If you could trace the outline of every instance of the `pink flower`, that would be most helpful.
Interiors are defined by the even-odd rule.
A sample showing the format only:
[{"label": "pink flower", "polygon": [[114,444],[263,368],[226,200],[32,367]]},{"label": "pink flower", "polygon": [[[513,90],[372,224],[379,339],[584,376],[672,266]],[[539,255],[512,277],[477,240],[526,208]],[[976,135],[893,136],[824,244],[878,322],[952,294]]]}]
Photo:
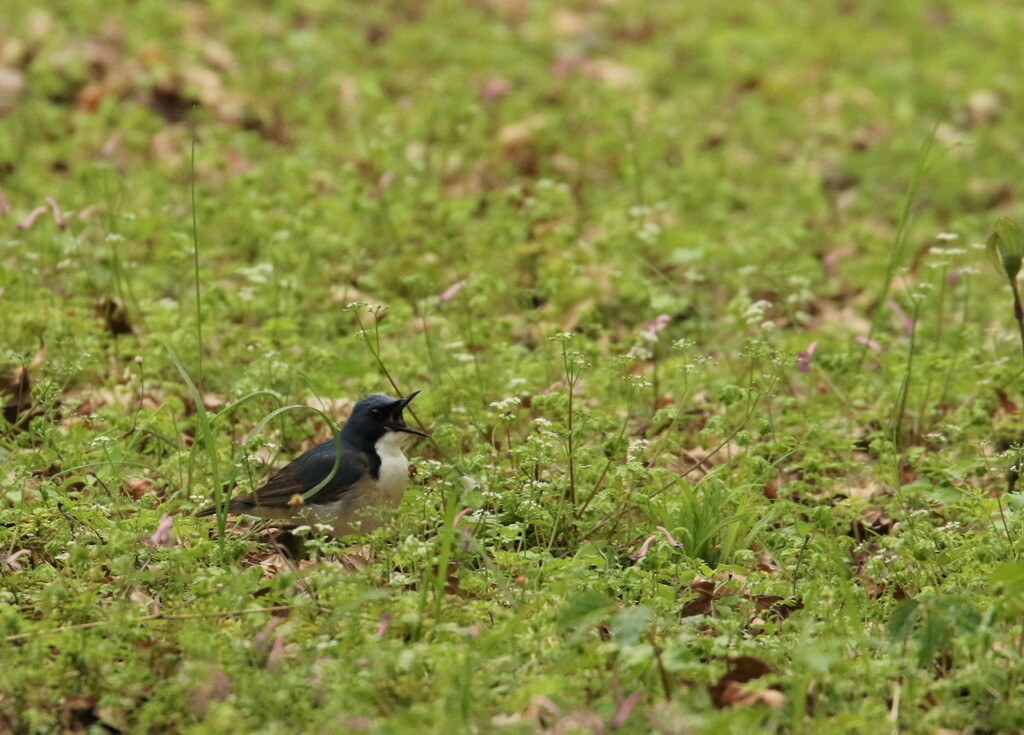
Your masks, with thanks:
[{"label": "pink flower", "polygon": [[459,293],[466,284],[466,279],[458,281],[452,285],[438,296],[439,304],[443,304],[449,301]]},{"label": "pink flower", "polygon": [[51,210],[53,218],[59,229],[63,230],[67,229],[67,223],[62,214],[59,205],[53,197],[47,196],[45,199]]},{"label": "pink flower", "polygon": [[272,673],[279,670],[283,659],[284,649],[284,633],[278,633],[273,643],[266,662],[266,669]]},{"label": "pink flower", "polygon": [[672,535],[665,527],[661,526],[656,526],[657,530],[661,531],[666,538],[667,542],[672,546],[678,548],[682,548],[683,544],[674,539]]},{"label": "pink flower", "polygon": [[796,371],[806,373],[810,372],[810,366],[817,347],[817,341],[812,341],[805,350],[797,355]]},{"label": "pink flower", "polygon": [[642,695],[642,690],[637,690],[626,697],[620,702],[617,710],[611,721],[612,727],[616,729],[624,725],[634,707],[640,699]]},{"label": "pink flower", "polygon": [[[651,543],[657,539],[659,535],[655,534],[648,537],[643,543],[639,552],[631,558],[638,560],[644,558],[648,552]],[[664,526],[656,526],[657,530],[663,534],[669,544],[676,548],[682,548],[683,544],[674,539],[671,533]]]},{"label": "pink flower", "polygon": [[512,84],[506,79],[502,77],[491,77],[484,82],[480,90],[480,95],[483,100],[488,101],[493,101],[498,100],[508,95],[512,89]]},{"label": "pink flower", "polygon": [[666,328],[671,321],[671,317],[666,314],[661,314],[650,321],[646,323],[640,334],[642,338],[652,343],[657,341],[658,334]]},{"label": "pink flower", "polygon": [[559,77],[565,77],[578,71],[582,68],[586,60],[582,54],[576,51],[567,51],[558,56],[552,66],[551,71],[554,76]]},{"label": "pink flower", "polygon": [[27,549],[21,549],[8,556],[4,557],[0,557],[0,563],[8,566],[12,569],[17,570],[21,569],[21,565],[18,561],[19,558],[25,555],[29,555],[31,552]]},{"label": "pink flower", "polygon": [[854,338],[855,342],[866,347],[877,354],[879,354],[883,351],[881,346],[876,341],[865,336],[858,336]]},{"label": "pink flower", "polygon": [[455,517],[453,521],[453,528],[457,528],[464,517],[469,514],[473,512],[474,508],[468,507],[460,511]]},{"label": "pink flower", "polygon": [[645,557],[648,552],[650,545],[657,537],[656,534],[648,537],[644,542],[641,547],[640,551],[631,558],[636,559],[634,560],[639,560]]},{"label": "pink flower", "polygon": [[22,230],[26,230],[30,228],[40,216],[47,212],[47,208],[42,206],[35,209],[23,220],[17,225],[17,229]]},{"label": "pink flower", "polygon": [[164,514],[153,534],[145,539],[145,543],[151,547],[168,547],[172,546],[174,542],[172,532],[173,520],[171,516]]}]

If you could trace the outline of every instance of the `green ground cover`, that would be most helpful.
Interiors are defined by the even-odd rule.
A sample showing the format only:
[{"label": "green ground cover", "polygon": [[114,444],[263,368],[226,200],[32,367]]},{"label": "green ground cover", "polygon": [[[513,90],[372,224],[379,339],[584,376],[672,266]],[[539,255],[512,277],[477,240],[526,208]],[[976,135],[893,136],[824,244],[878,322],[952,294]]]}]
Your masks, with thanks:
[{"label": "green ground cover", "polygon": [[[1016,471],[1022,438],[1022,356],[1007,279],[986,263],[983,244],[1001,216],[1021,217],[1024,16],[1015,0],[728,3],[625,0],[191,3],[5,0],[0,34],[0,732],[748,733],[753,732],[1015,732],[1024,729],[1024,546]],[[414,414],[433,436],[410,447],[415,472],[397,520],[366,538],[306,541],[309,558],[289,564],[257,523],[191,517],[225,488],[247,491],[269,471],[325,437],[360,394],[422,390]]]}]

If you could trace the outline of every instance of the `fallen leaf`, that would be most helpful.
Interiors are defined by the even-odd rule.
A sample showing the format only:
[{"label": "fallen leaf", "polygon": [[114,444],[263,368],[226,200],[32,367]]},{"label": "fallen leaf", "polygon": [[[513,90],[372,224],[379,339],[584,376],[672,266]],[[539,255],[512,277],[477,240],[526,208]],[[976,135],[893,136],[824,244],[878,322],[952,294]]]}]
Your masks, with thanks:
[{"label": "fallen leaf", "polygon": [[793,612],[803,609],[803,604],[802,600],[774,595],[758,595],[753,598],[755,603],[755,610],[766,619],[774,618],[780,620],[785,620]]},{"label": "fallen leaf", "polygon": [[552,716],[557,716],[561,714],[561,710],[556,703],[549,698],[543,695],[534,695],[531,699],[529,704],[523,714],[526,719],[536,722],[539,726],[544,727],[550,725]]},{"label": "fallen leaf", "polygon": [[1016,414],[1019,410],[1018,405],[1010,399],[1007,393],[1002,388],[995,388],[997,398],[1001,408],[1005,413],[1012,414]]},{"label": "fallen leaf", "polygon": [[1002,115],[1006,104],[1000,94],[992,90],[982,89],[973,92],[969,95],[967,105],[970,127],[976,127],[986,125],[997,121]]},{"label": "fallen leaf", "polygon": [[65,733],[77,733],[86,732],[91,726],[100,721],[100,715],[94,710],[99,697],[93,695],[78,695],[64,698],[61,702],[58,720]]},{"label": "fallen leaf", "polygon": [[205,717],[211,701],[224,701],[232,692],[231,682],[227,674],[219,664],[209,664],[206,673],[206,678],[186,695],[186,701],[190,711],[199,721]]},{"label": "fallen leaf", "polygon": [[591,32],[591,23],[587,15],[572,9],[563,7],[555,11],[552,16],[552,28],[557,35],[568,38],[577,38]]},{"label": "fallen leaf", "polygon": [[729,682],[724,687],[720,696],[719,704],[715,705],[720,709],[727,708],[749,707],[757,705],[762,705],[775,710],[781,709],[785,703],[785,697],[782,692],[773,689],[761,690],[749,688],[735,682]]},{"label": "fallen leaf", "polygon": [[134,587],[129,594],[129,600],[148,615],[159,615],[162,611],[159,599],[153,596],[146,591],[138,587]]},{"label": "fallen leaf", "polygon": [[125,480],[124,484],[130,496],[134,500],[139,500],[147,494],[153,492],[154,484],[150,481],[144,478],[136,477],[130,477]]},{"label": "fallen leaf", "polygon": [[127,334],[135,334],[135,331],[130,322],[126,309],[120,301],[108,298],[104,298],[96,304],[96,312],[103,319],[108,330],[113,336],[117,336]]},{"label": "fallen leaf", "polygon": [[714,601],[722,596],[723,592],[714,581],[701,578],[698,578],[688,585],[689,591],[694,594],[694,598],[685,603],[680,613],[680,617],[692,617],[702,615],[710,615],[714,607]]},{"label": "fallen leaf", "polygon": [[227,403],[227,399],[222,395],[210,391],[202,393],[202,400],[204,408],[210,412],[216,412],[221,410]]},{"label": "fallen leaf", "polygon": [[849,486],[846,489],[846,493],[849,497],[861,499],[868,499],[881,496],[886,496],[890,494],[889,490],[886,486],[874,481],[867,481],[862,484]]},{"label": "fallen leaf", "polygon": [[715,707],[719,709],[750,706],[760,704],[776,709],[784,704],[784,698],[780,692],[767,693],[774,690],[759,690],[742,685],[769,674],[773,669],[763,660],[750,656],[741,656],[729,660],[727,670],[715,685],[709,685],[708,690]]},{"label": "fallen leaf", "polygon": [[888,535],[894,524],[894,520],[889,514],[880,508],[868,508],[861,513],[862,519],[859,523],[855,524],[852,535],[860,541],[867,537],[868,533],[879,535]]},{"label": "fallen leaf", "polygon": [[28,370],[37,365],[45,349],[40,348],[32,362],[28,367],[22,367],[14,368],[8,375],[0,374],[0,396],[3,400],[2,408],[4,418],[9,425],[16,427],[20,430],[24,430],[31,419],[44,413],[43,408],[35,402],[31,394],[31,382]]},{"label": "fallen leaf", "polygon": [[14,109],[26,88],[26,83],[24,73],[17,69],[5,66],[0,66],[0,117],[8,114]]},{"label": "fallen leaf", "polygon": [[128,715],[125,709],[119,707],[109,706],[96,708],[96,713],[104,725],[106,730],[113,733],[122,732],[128,732],[130,728]]},{"label": "fallen leaf", "polygon": [[608,58],[598,58],[585,61],[582,70],[584,74],[598,81],[602,82],[613,89],[625,90],[637,86],[638,76],[634,70],[615,60]]}]

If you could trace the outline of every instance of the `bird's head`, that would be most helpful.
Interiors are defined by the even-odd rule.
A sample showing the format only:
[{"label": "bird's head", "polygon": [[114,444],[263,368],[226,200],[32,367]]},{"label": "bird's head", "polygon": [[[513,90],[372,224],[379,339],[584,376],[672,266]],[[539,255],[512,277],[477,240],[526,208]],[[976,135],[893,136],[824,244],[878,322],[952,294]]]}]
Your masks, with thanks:
[{"label": "bird's head", "polygon": [[360,399],[354,407],[351,414],[342,431],[342,439],[347,443],[363,451],[372,449],[380,438],[389,432],[401,432],[423,436],[429,436],[423,432],[407,425],[404,419],[403,411],[420,391],[416,391],[403,398],[398,399],[382,394],[373,394]]}]

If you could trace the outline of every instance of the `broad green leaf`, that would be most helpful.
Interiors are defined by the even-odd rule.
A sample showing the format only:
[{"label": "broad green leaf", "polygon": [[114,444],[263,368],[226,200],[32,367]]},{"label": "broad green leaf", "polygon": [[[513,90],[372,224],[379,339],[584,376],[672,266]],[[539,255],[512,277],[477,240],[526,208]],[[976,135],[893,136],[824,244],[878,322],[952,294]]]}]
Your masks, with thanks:
[{"label": "broad green leaf", "polygon": [[895,641],[905,641],[913,630],[916,620],[916,613],[920,604],[917,600],[908,599],[900,603],[894,610],[890,617],[888,628],[890,638]]},{"label": "broad green leaf", "polygon": [[571,597],[559,617],[560,625],[566,630],[571,630],[570,641],[577,642],[607,614],[614,604],[613,600],[605,594],[590,590],[586,590]]},{"label": "broad green leaf", "polygon": [[1000,563],[992,572],[989,578],[990,589],[996,590],[1000,588],[1010,595],[1018,595],[1024,593],[1024,562],[1018,561]]},{"label": "broad green leaf", "polygon": [[638,643],[654,617],[653,611],[648,606],[641,605],[623,609],[612,618],[610,626],[615,639],[622,645],[631,646]]}]

